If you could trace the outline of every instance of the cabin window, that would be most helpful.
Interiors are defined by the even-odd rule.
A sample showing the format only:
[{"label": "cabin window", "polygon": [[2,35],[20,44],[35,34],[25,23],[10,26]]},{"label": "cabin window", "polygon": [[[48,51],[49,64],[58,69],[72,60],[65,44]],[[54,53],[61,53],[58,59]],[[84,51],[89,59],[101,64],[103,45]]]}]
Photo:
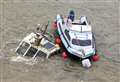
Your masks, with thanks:
[{"label": "cabin window", "polygon": [[16,51],[19,55],[24,55],[24,54],[29,47],[31,45],[27,44],[29,43],[23,42],[22,43]]},{"label": "cabin window", "polygon": [[75,22],[71,23],[74,25],[82,25],[79,23],[73,23]]},{"label": "cabin window", "polygon": [[34,56],[37,51],[37,49],[33,47],[30,47],[30,48],[26,54],[26,56],[30,56],[33,57],[33,54]]},{"label": "cabin window", "polygon": [[51,43],[49,42],[43,45],[43,47],[45,47],[47,49],[53,49],[55,46]]},{"label": "cabin window", "polygon": [[46,58],[47,54],[42,51],[39,50],[37,54],[37,56],[42,58]]},{"label": "cabin window", "polygon": [[72,39],[72,44],[80,46],[90,46],[91,44],[91,40],[82,40],[76,39]]}]

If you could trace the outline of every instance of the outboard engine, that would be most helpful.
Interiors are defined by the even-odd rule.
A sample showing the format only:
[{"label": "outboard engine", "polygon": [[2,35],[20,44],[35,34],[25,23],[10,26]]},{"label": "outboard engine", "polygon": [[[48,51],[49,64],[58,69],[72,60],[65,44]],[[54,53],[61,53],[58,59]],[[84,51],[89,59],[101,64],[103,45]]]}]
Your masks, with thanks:
[{"label": "outboard engine", "polygon": [[75,18],[75,14],[73,10],[70,10],[68,17],[69,20],[70,18],[72,22],[73,22]]},{"label": "outboard engine", "polygon": [[81,16],[80,20],[80,24],[84,25],[88,25],[87,18],[86,16]]}]

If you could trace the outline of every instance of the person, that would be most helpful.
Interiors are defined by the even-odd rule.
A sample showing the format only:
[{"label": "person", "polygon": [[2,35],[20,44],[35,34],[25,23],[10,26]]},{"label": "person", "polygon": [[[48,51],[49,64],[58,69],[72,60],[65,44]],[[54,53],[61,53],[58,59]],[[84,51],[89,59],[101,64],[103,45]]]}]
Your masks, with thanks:
[{"label": "person", "polygon": [[35,45],[38,46],[40,45],[41,41],[43,38],[43,37],[40,33],[36,33],[35,40]]},{"label": "person", "polygon": [[75,14],[73,10],[70,10],[68,17],[69,20],[70,18],[72,22],[73,22],[75,18]]}]

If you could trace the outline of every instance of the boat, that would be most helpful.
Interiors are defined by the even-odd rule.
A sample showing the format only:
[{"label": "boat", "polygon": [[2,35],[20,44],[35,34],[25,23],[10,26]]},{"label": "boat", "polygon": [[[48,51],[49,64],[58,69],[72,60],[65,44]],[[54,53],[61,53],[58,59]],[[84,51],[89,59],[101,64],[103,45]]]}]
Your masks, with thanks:
[{"label": "boat", "polygon": [[82,59],[82,65],[85,67],[89,67],[87,68],[91,67],[91,58],[96,56],[96,43],[95,36],[92,30],[92,28],[86,16],[81,16],[80,19],[75,19],[75,15],[74,11],[70,11],[70,12],[67,18],[63,18],[62,15],[58,14],[56,18],[57,30],[58,32],[63,45],[64,45],[65,48],[68,53],[73,55],[81,59]]},{"label": "boat", "polygon": [[37,32],[33,33],[35,32],[33,32],[29,34],[25,37],[23,39],[20,43],[16,49],[16,51],[14,52],[18,53],[16,54],[24,57],[26,56],[31,58],[32,56],[33,60],[36,56],[38,56],[42,58],[46,58],[46,59],[50,57],[51,55],[60,50],[60,47],[57,45],[51,42],[46,35],[46,32],[48,25],[47,23],[45,26],[45,28],[46,29],[42,30],[38,27],[37,28]]}]

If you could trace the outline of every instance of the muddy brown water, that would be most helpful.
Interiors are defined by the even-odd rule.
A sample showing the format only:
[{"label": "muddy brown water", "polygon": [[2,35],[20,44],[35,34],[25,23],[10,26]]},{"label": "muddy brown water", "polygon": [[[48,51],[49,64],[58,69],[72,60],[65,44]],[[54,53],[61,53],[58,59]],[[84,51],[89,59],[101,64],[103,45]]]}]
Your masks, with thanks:
[{"label": "muddy brown water", "polygon": [[[66,0],[35,0],[37,1],[31,0],[1,0],[0,5],[0,59],[0,82],[120,82],[120,78],[119,80],[120,74],[120,55],[119,51],[120,45],[119,35],[120,35],[119,23],[118,21],[120,17],[119,14],[119,7],[120,9],[119,2],[116,0],[98,1],[92,0],[94,1],[88,0],[83,1],[75,0],[74,1],[70,0],[69,2]],[[26,64],[23,62],[14,62],[10,61],[10,57],[16,56],[15,52],[14,52],[20,41],[28,34],[34,31],[35,31],[36,26],[38,23],[42,24],[50,20],[52,24],[52,22],[55,18],[58,13],[63,14],[63,16],[67,15],[67,14],[70,9],[74,9],[76,13],[76,18],[80,18],[80,16],[84,15],[88,17],[88,18],[91,22],[93,28],[93,32],[95,33],[97,45],[98,52],[101,57],[99,62],[93,62],[93,64],[92,68],[88,69],[86,69],[82,68],[79,62],[76,62],[69,59],[65,61],[61,58],[60,54],[57,54],[48,59],[43,61],[38,58],[37,63],[33,65]],[[50,29],[50,25],[48,29],[49,31]]]}]

